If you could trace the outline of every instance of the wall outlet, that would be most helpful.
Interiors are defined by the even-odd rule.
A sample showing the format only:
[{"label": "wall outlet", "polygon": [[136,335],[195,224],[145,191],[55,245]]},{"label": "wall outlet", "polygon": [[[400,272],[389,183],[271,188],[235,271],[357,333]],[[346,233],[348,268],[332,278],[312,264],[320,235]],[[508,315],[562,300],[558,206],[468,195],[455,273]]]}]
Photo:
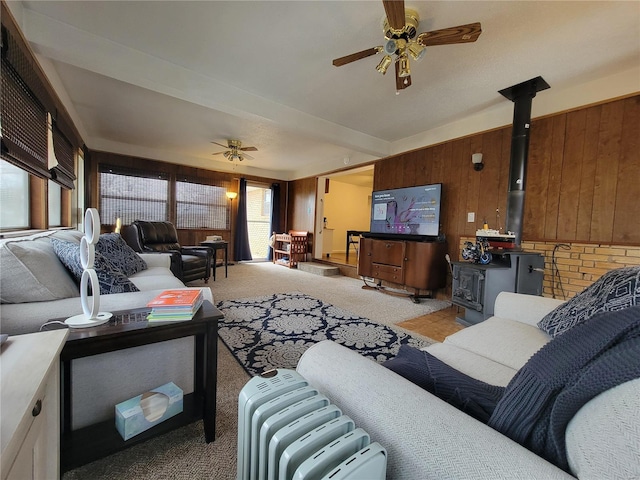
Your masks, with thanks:
[{"label": "wall outlet", "polygon": [[467,221],[468,223],[472,223],[475,222],[475,212],[468,212],[467,215]]}]

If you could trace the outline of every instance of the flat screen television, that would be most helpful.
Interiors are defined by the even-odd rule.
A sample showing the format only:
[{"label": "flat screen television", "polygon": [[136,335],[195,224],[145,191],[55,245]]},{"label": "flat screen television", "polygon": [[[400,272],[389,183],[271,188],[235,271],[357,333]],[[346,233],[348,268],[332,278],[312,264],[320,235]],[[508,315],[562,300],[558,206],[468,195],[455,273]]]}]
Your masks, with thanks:
[{"label": "flat screen television", "polygon": [[436,240],[440,235],[440,220],[442,189],[442,184],[433,184],[418,186],[376,191],[372,192],[370,231],[368,236],[380,238],[402,238],[414,240]]}]

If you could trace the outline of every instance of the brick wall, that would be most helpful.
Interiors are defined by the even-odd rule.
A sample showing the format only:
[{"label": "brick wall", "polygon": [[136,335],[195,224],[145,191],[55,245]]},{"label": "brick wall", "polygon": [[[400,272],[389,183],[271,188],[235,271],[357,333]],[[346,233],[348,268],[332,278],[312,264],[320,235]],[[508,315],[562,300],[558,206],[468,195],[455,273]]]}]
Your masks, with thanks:
[{"label": "brick wall", "polygon": [[[522,241],[522,247],[524,251],[541,253],[545,260],[545,268],[543,284],[543,296],[554,297],[559,299],[570,298],[580,292],[600,278],[603,274],[610,270],[627,266],[640,266],[640,246],[627,246],[600,244],[568,243],[570,249],[557,248],[554,256],[553,252],[558,242],[534,242]],[[460,253],[466,241],[476,242],[474,237],[461,237],[459,248]],[[559,274],[559,281],[553,264],[553,257]]]}]

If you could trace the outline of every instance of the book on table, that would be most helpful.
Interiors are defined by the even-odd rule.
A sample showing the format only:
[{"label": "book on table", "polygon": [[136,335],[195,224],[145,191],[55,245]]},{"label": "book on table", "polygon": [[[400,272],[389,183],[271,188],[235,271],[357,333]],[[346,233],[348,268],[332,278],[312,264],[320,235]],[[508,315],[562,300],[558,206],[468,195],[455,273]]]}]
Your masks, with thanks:
[{"label": "book on table", "polygon": [[203,295],[201,289],[176,289],[174,290],[166,290],[150,301],[147,305],[151,310],[147,317],[147,321],[172,321],[191,320],[201,306],[203,302]]}]

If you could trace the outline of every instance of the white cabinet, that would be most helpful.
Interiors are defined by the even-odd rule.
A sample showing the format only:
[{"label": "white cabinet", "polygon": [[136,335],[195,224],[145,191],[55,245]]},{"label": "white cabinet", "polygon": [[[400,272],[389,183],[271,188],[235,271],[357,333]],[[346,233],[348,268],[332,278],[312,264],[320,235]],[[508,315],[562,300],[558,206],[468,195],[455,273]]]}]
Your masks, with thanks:
[{"label": "white cabinet", "polygon": [[1,447],[0,471],[2,480],[55,479],[60,478],[60,365],[59,356],[69,331],[65,329],[10,337],[2,346],[0,357],[0,376],[1,433],[0,437]]}]

